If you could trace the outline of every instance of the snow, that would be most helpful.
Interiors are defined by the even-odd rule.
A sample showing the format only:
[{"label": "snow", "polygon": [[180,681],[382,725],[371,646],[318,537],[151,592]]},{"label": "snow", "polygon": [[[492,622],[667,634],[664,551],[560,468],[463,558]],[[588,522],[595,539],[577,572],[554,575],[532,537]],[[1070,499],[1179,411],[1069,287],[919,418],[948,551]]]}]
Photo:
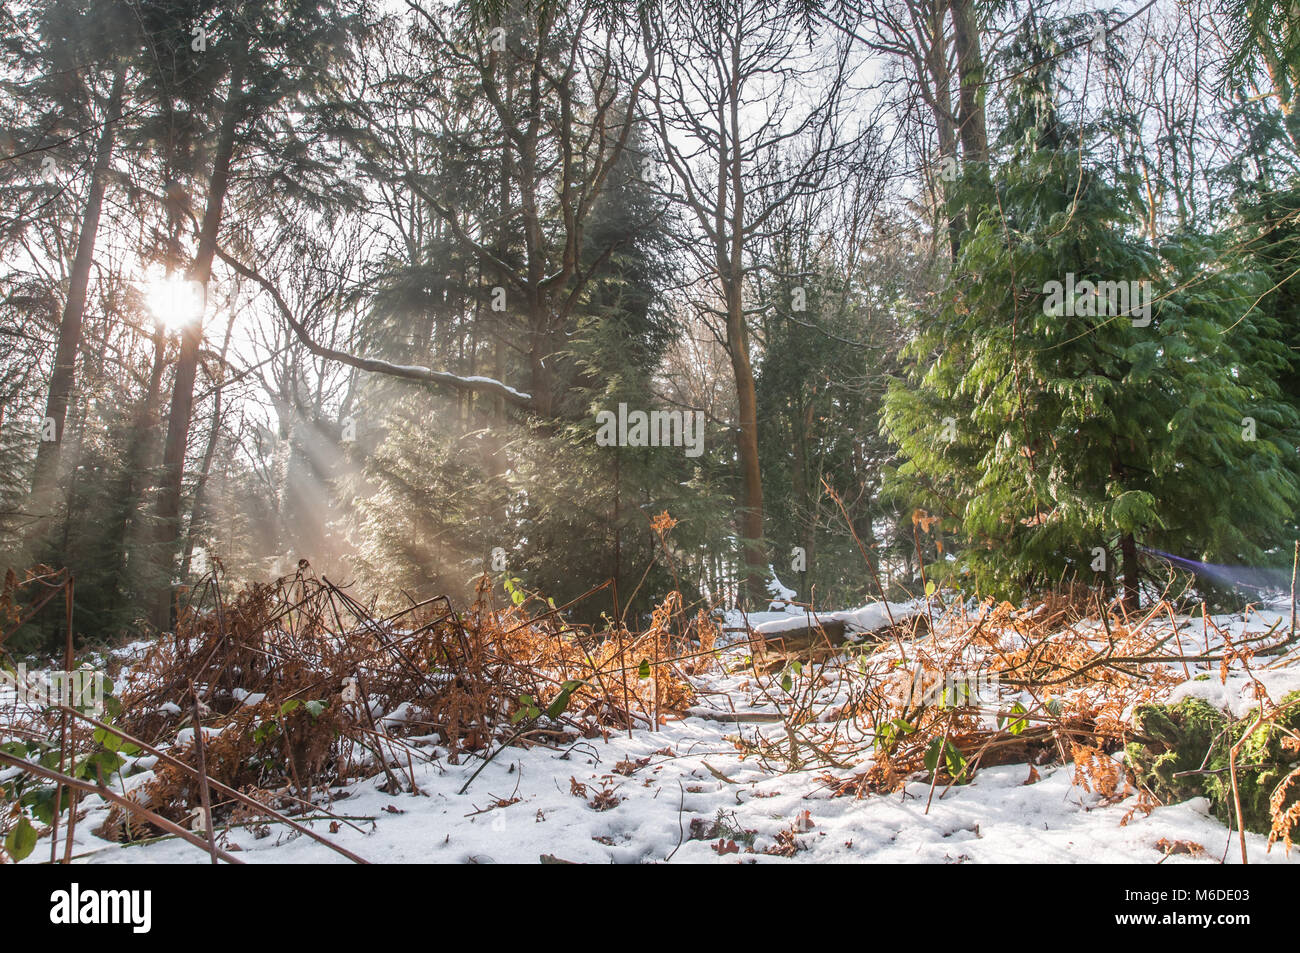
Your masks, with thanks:
[{"label": "snow", "polygon": [[773,567],[769,565],[768,569],[771,578],[768,584],[768,591],[772,598],[769,609],[773,611],[780,611],[789,607],[798,597],[797,592],[784,585],[777,576]]},{"label": "snow", "polygon": [[[727,737],[736,727],[689,717],[654,733],[646,731],[577,744],[566,753],[542,748],[509,751],[487,767],[464,796],[455,793],[479,763],[415,765],[415,777],[422,794],[391,797],[377,790],[382,777],[351,786],[348,798],[333,803],[335,813],[375,818],[328,835],[328,818],[312,827],[371,862],[536,863],[544,853],[579,863],[684,863],[787,862],[761,853],[715,853],[712,840],[689,840],[693,818],[709,824],[720,811],[733,812],[736,825],[756,832],[755,849],[771,847],[780,831],[813,825],[794,837],[804,848],[793,856],[794,862],[1005,863],[1019,862],[1154,863],[1163,859],[1157,841],[1191,841],[1206,848],[1202,859],[1173,854],[1166,863],[1217,862],[1229,840],[1228,830],[1209,815],[1203,799],[1161,808],[1123,823],[1132,801],[1107,806],[1073,783],[1073,765],[1038,768],[1041,780],[1027,786],[1028,767],[1015,765],[983,769],[969,785],[936,792],[927,815],[928,784],[914,782],[895,795],[830,798],[822,769],[775,775],[752,761],[741,761]],[[344,863],[343,858],[310,839],[275,828],[261,840],[245,829],[232,832],[229,839],[245,862]],[[87,835],[100,818],[78,826],[77,852],[96,849],[90,862],[206,863],[208,854],[176,839],[120,849]],[[1246,837],[1251,863],[1287,861],[1280,846],[1268,853],[1264,837]],[[604,784],[613,787],[621,802],[607,811],[596,810],[587,803]],[[651,759],[627,777],[614,771],[616,764]],[[589,788],[586,799],[570,794],[570,776]],[[1235,836],[1225,862],[1240,862]]]},{"label": "snow", "polygon": [[1202,698],[1217,708],[1229,712],[1236,718],[1242,718],[1258,707],[1261,694],[1265,694],[1274,703],[1278,703],[1289,693],[1300,689],[1300,669],[1294,667],[1280,670],[1263,669],[1255,672],[1254,680],[1239,672],[1230,673],[1225,683],[1217,674],[1204,674],[1177,687],[1170,695],[1170,702],[1176,702],[1193,697]]},{"label": "snow", "polygon": [[[483,763],[474,757],[453,765],[431,739],[407,738],[414,758],[395,773],[413,774],[417,792],[392,795],[380,790],[384,774],[333,791],[333,801],[319,807],[347,820],[318,814],[308,825],[335,843],[375,863],[536,863],[544,855],[587,863],[876,863],[1240,863],[1237,836],[1212,816],[1204,798],[1142,811],[1135,793],[1108,801],[1077,783],[1074,764],[989,766],[981,768],[969,784],[931,789],[927,778],[918,775],[895,793],[832,796],[832,786],[865,773],[874,760],[869,742],[838,767],[786,764],[739,751],[737,738],[782,737],[786,728],[769,692],[757,685],[752,670],[738,663],[747,649],[739,645],[723,654],[724,666],[696,677],[699,701],[683,718],[671,718],[656,731],[615,732],[562,745],[506,749],[487,765],[463,795],[457,792]],[[87,862],[206,863],[207,853],[174,838],[121,848],[93,835],[107,815],[107,805],[87,796],[88,816],[77,826],[75,850]],[[260,839],[250,828],[230,829],[222,845],[249,863],[346,863],[327,847],[272,823]],[[1255,681],[1236,671],[1221,683],[1218,668],[1201,666],[1168,690],[1170,700],[1195,695],[1242,716],[1255,702]],[[1282,617],[1275,613],[1178,619],[1188,654],[1221,644],[1215,626],[1232,639],[1267,628]],[[1273,700],[1300,686],[1300,666],[1285,658],[1256,657],[1251,670]],[[853,631],[888,624],[885,606],[876,604],[841,612],[818,613],[819,620],[840,619]],[[1246,835],[1250,863],[1300,862],[1258,834]],[[804,611],[751,614],[761,632],[777,632],[806,625]],[[725,836],[691,837],[721,818],[735,831],[753,833],[732,852]],[[135,758],[131,765],[146,772],[118,781],[133,791],[146,781],[155,759]],[[895,621],[926,610],[923,602],[891,605]],[[1204,852],[1165,855],[1161,843],[1191,842]],[[780,838],[799,847],[789,858],[765,854]],[[395,726],[408,714],[403,705],[380,719]],[[186,728],[175,743],[191,743],[194,732]],[[25,863],[39,862],[39,849]]]},{"label": "snow", "polygon": [[885,603],[874,603],[852,610],[817,612],[797,609],[797,614],[783,614],[777,618],[755,623],[751,621],[751,627],[760,634],[767,635],[806,629],[811,621],[814,626],[834,621],[843,622],[848,633],[871,631],[889,625],[891,612],[895,623],[909,619],[923,611],[923,603],[909,602],[905,603],[888,603],[888,610]]}]

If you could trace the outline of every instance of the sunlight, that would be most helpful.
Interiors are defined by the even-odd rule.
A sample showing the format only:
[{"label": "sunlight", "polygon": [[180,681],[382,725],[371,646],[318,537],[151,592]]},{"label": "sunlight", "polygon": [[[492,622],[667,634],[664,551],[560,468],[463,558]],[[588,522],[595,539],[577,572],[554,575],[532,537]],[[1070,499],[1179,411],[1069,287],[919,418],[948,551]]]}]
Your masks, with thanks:
[{"label": "sunlight", "polygon": [[198,282],[186,279],[183,275],[176,273],[167,274],[153,268],[143,288],[146,304],[151,313],[167,332],[179,331],[188,324],[201,318],[203,310],[203,288]]}]

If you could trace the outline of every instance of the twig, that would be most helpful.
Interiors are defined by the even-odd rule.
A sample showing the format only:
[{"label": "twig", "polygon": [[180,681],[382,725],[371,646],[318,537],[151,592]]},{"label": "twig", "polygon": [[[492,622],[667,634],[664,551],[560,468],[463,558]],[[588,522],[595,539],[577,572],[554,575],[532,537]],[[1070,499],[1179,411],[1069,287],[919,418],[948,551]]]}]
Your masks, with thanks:
[{"label": "twig", "polygon": [[[270,807],[210,777],[208,781],[213,789],[281,822],[358,864],[367,864],[368,862],[345,848],[335,844],[309,828],[296,822]],[[93,725],[117,736],[169,764],[196,777],[198,773],[194,767],[129,734],[121,728],[109,725],[74,709],[69,712]]]},{"label": "twig", "polygon": [[[0,751],[0,763],[4,763],[62,785],[98,795],[131,813],[140,815],[156,826],[178,836],[202,850],[207,850],[210,845],[192,833],[131,799],[118,794],[103,784],[94,784],[72,777],[61,772],[46,768]],[[218,850],[218,856],[227,863],[242,864],[240,860],[225,852]]]},{"label": "twig", "polygon": [[210,850],[211,861],[214,865],[218,862],[215,831],[213,830],[211,802],[206,763],[205,743],[201,721],[198,694],[192,679],[190,684],[197,765],[199,790],[206,831]]},{"label": "twig", "polygon": [[1264,707],[1262,703],[1254,723],[1231,748],[1229,762],[1231,783],[1239,836],[1242,860],[1243,866],[1248,864],[1247,849],[1244,826],[1244,816],[1239,792],[1236,763],[1236,756],[1241,748],[1262,723],[1264,715]]},{"label": "twig", "polygon": [[680,795],[679,798],[679,810],[678,814],[679,830],[679,840],[674,848],[665,859],[665,863],[671,861],[673,857],[682,844],[684,839],[684,829],[682,825],[682,818],[684,806],[684,788],[680,779],[678,781]]}]

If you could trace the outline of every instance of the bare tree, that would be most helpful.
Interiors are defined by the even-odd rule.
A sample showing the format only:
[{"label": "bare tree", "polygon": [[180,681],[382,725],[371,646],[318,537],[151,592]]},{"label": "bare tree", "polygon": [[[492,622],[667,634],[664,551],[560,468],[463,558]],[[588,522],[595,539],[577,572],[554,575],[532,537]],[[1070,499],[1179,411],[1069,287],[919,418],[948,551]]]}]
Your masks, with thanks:
[{"label": "bare tree", "polygon": [[748,600],[757,604],[765,594],[764,514],[751,324],[763,303],[747,300],[747,284],[757,247],[773,223],[773,216],[787,203],[830,186],[832,171],[847,139],[841,108],[850,75],[846,43],[806,42],[796,15],[758,0],[726,0],[704,18],[677,4],[642,13],[643,42],[653,81],[653,115],[674,198],[695,228],[680,249],[706,291],[694,303],[730,358],[736,393],[736,438],[741,480],[737,517]]}]

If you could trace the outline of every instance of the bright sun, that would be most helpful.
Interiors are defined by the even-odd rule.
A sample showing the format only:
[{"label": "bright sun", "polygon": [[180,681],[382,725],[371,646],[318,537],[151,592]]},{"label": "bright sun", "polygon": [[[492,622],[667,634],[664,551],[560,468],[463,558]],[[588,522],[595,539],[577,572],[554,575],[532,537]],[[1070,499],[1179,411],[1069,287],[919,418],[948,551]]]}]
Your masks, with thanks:
[{"label": "bright sun", "polygon": [[148,277],[143,289],[147,305],[154,318],[169,332],[177,331],[201,317],[203,308],[203,291],[199,283],[186,279],[183,275],[174,273],[169,275],[155,270]]}]

